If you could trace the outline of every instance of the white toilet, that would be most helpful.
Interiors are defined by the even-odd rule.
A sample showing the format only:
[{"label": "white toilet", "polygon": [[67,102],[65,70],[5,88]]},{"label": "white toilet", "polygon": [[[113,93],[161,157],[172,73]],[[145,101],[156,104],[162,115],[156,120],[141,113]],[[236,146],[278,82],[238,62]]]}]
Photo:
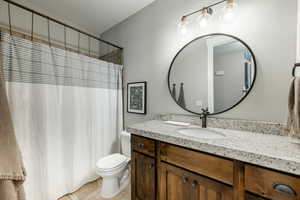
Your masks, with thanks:
[{"label": "white toilet", "polygon": [[97,174],[101,176],[103,180],[102,185],[100,196],[104,198],[111,198],[115,196],[127,186],[130,182],[129,177],[129,165],[131,149],[130,148],[130,134],[126,132],[121,132],[121,142],[122,154],[117,153],[105,157],[99,160],[96,165],[96,170]]}]

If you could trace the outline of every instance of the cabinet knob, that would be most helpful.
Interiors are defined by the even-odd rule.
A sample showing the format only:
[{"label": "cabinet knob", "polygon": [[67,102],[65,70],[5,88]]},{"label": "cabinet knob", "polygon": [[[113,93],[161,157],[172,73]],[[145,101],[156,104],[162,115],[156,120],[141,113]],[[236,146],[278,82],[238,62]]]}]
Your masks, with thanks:
[{"label": "cabinet knob", "polygon": [[145,144],[140,142],[140,143],[137,144],[139,148],[144,148]]},{"label": "cabinet knob", "polygon": [[183,177],[183,181],[182,179],[183,183],[187,183],[188,182],[188,178],[187,177]]},{"label": "cabinet knob", "polygon": [[279,183],[275,183],[277,184],[273,184],[273,188],[275,191],[287,196],[292,197],[296,196],[297,194],[294,189],[290,186],[285,184]]},{"label": "cabinet knob", "polygon": [[166,151],[162,151],[161,149],[160,154],[162,156],[166,156],[167,152],[166,154]]},{"label": "cabinet knob", "polygon": [[152,169],[154,166],[155,165],[151,163],[150,165],[149,163],[149,169]]},{"label": "cabinet knob", "polygon": [[192,187],[195,188],[197,187],[198,183],[198,182],[194,180],[192,184]]}]

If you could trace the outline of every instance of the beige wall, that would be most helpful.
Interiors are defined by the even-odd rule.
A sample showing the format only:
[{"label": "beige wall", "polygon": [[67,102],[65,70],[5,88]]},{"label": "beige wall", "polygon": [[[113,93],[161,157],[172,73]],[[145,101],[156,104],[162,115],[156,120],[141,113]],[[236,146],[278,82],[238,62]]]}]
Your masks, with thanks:
[{"label": "beige wall", "polygon": [[258,65],[258,71],[257,80],[253,90],[249,96],[238,106],[232,110],[216,117],[236,118],[280,122],[286,122],[287,110],[287,99],[289,83],[291,78],[291,70],[296,58],[297,0],[237,0],[239,7],[238,17],[233,25],[222,25],[218,19],[214,19],[211,25],[206,29],[197,31],[184,39],[180,39],[177,33],[177,25],[178,21],[182,15],[206,5],[213,1],[209,0],[200,1],[198,0],[156,0],[156,1],[128,19],[117,25],[103,35],[104,38],[115,42],[124,47],[125,74],[126,82],[139,81],[148,81],[148,108],[149,114],[145,116],[130,114],[126,114],[126,124],[129,124],[149,119],[151,115],[164,112],[179,113],[187,113],[175,104],[169,94],[167,84],[167,74],[170,63],[176,53],[185,43],[198,36],[209,33],[218,32],[226,33],[234,35],[245,41],[252,49],[256,57]]}]

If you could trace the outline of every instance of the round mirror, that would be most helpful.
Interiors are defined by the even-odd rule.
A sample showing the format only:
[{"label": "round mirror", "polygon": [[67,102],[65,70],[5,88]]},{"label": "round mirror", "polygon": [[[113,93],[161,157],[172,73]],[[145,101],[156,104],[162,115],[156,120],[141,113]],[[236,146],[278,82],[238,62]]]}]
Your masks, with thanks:
[{"label": "round mirror", "polygon": [[211,34],[197,38],[186,45],[177,53],[171,64],[168,75],[168,84],[170,93],[177,104],[187,111],[197,114],[201,114],[203,110],[208,109],[210,115],[222,113],[231,109],[240,103],[250,92],[254,84],[256,76],[256,62],[255,57],[252,51],[246,43],[234,36],[223,34]]}]

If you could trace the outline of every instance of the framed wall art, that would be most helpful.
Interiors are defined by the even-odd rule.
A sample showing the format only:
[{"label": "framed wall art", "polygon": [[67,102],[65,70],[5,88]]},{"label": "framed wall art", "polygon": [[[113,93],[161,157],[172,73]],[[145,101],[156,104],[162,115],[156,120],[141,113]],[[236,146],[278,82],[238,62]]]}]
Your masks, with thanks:
[{"label": "framed wall art", "polygon": [[146,106],[147,88],[147,82],[133,82],[127,84],[127,112],[129,113],[142,114],[146,114]]}]

